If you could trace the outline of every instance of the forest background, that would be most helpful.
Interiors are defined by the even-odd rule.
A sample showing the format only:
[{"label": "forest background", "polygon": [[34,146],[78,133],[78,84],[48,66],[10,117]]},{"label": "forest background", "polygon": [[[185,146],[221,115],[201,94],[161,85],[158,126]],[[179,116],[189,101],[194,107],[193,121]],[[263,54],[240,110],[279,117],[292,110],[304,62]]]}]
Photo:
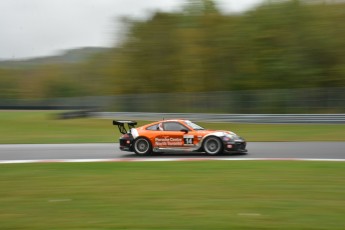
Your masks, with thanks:
[{"label": "forest background", "polygon": [[33,99],[82,97],[89,96],[140,95],[168,93],[178,94],[187,93],[206,93],[263,90],[288,90],[293,95],[296,89],[304,90],[311,89],[315,92],[336,91],[344,92],[345,82],[345,1],[308,1],[304,0],[268,1],[248,11],[235,14],[223,14],[214,0],[193,0],[188,2],[177,12],[155,12],[150,19],[142,21],[129,18],[122,18],[123,28],[121,42],[112,48],[90,48],[75,50],[79,54],[72,59],[64,58],[39,58],[30,60],[4,61],[0,62],[0,99]]}]

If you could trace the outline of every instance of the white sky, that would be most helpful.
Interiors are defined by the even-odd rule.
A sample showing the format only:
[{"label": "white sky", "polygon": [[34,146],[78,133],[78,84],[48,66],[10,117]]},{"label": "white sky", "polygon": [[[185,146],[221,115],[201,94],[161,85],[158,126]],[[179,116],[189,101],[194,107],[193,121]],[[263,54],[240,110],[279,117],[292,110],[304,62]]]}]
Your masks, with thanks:
[{"label": "white sky", "polygon": [[[32,57],[52,55],[62,50],[81,47],[100,46],[112,46],[116,40],[116,35],[120,30],[119,24],[116,19],[125,16],[129,16],[139,18],[145,18],[152,12],[156,10],[167,11],[172,11],[182,6],[186,0],[0,0],[0,59],[18,59]],[[224,12],[239,12],[247,9],[264,0],[215,0]]]}]

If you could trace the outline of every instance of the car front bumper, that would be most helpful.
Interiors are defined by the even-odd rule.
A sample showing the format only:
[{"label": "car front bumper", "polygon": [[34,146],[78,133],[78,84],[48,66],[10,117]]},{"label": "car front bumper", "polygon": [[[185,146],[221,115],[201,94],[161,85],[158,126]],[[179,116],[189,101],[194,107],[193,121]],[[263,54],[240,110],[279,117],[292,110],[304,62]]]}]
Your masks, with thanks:
[{"label": "car front bumper", "polygon": [[246,148],[247,143],[244,141],[238,141],[234,142],[224,142],[224,152],[233,153],[245,153],[249,151]]}]

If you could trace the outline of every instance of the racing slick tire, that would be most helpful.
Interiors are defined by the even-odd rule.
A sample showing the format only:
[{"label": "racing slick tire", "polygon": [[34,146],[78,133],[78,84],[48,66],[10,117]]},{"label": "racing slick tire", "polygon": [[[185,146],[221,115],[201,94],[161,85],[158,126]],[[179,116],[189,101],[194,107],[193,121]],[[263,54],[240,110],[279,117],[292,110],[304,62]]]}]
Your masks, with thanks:
[{"label": "racing slick tire", "polygon": [[152,153],[152,145],[148,139],[143,137],[140,137],[136,139],[134,143],[134,152],[138,155],[143,156],[148,155]]},{"label": "racing slick tire", "polygon": [[203,144],[203,148],[206,153],[206,154],[211,155],[217,155],[223,152],[223,146],[221,141],[218,137],[212,136],[206,139]]}]

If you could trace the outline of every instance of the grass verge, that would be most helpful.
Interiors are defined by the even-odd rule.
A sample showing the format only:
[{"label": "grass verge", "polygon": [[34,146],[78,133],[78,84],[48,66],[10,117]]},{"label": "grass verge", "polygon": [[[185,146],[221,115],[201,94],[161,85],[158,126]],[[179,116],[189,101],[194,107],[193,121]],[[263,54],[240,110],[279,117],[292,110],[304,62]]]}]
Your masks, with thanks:
[{"label": "grass verge", "polygon": [[[61,120],[55,119],[57,112],[25,111],[26,112],[16,111],[0,111],[0,125],[1,129],[0,136],[0,144],[25,143],[104,143],[117,142],[120,134],[116,127],[112,126],[111,120],[99,119],[79,119]],[[338,125],[294,124],[242,124],[220,123],[199,123],[204,127],[210,129],[216,129],[231,130],[244,137],[248,141],[345,141],[345,125]],[[139,125],[149,122],[140,121]]]},{"label": "grass verge", "polygon": [[61,163],[0,165],[0,229],[149,229],[296,229],[343,229],[345,222],[344,216],[345,212],[345,164],[338,162],[249,162],[176,162],[96,163]]}]

